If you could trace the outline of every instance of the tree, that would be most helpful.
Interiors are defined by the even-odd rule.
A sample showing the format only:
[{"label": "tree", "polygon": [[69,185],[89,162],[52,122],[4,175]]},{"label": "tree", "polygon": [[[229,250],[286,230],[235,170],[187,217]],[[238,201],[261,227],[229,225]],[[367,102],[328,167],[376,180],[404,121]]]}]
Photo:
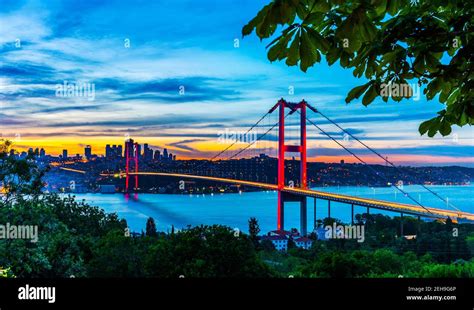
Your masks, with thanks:
[{"label": "tree", "polygon": [[249,234],[252,240],[256,240],[258,237],[259,232],[261,231],[259,226],[258,221],[255,217],[251,217],[248,221],[249,227]]},{"label": "tree", "polygon": [[[308,68],[321,61],[324,55],[329,66],[338,61],[343,68],[352,68],[354,76],[359,78],[365,76],[369,81],[351,90],[346,97],[346,103],[362,96],[362,102],[366,107],[379,95],[386,103],[390,97],[397,102],[410,95],[412,89],[408,82],[412,80],[420,86],[426,86],[424,93],[427,99],[431,100],[437,95],[445,107],[434,117],[420,124],[419,131],[422,135],[426,133],[432,138],[438,131],[444,136],[450,134],[452,125],[462,126],[474,124],[474,93],[470,90],[474,86],[473,53],[473,30],[472,18],[474,7],[459,0],[436,0],[426,1],[404,0],[358,0],[354,1],[334,0],[275,0],[262,8],[258,13],[242,30],[243,36],[251,34],[254,30],[260,39],[271,38],[279,28],[282,32],[268,44],[268,59],[272,61],[285,59],[288,66],[298,65],[302,71],[307,72]],[[408,87],[408,92],[404,95],[397,91],[387,93],[387,86]]]},{"label": "tree", "polygon": [[10,269],[11,268],[4,269],[3,270],[1,266],[0,267],[0,278],[13,278],[15,277],[12,273]]},{"label": "tree", "polygon": [[141,238],[125,237],[122,230],[115,230],[110,232],[100,238],[92,249],[92,258],[88,265],[88,276],[93,277],[104,277],[108,278],[115,277],[143,277],[146,275],[143,266],[143,262],[148,249],[147,239]]},{"label": "tree", "polygon": [[157,235],[157,230],[155,222],[153,218],[151,217],[149,217],[146,224],[146,236],[152,237],[156,237]]},{"label": "tree", "polygon": [[44,184],[42,178],[47,169],[49,168],[41,169],[34,163],[35,154],[31,152],[23,159],[19,159],[15,156],[11,156],[11,152],[16,155],[15,151],[11,149],[12,145],[11,141],[3,139],[0,139],[0,183],[3,187],[4,199],[7,202],[14,200],[16,201],[23,200],[26,196],[35,199],[40,195]]},{"label": "tree", "polygon": [[271,275],[271,271],[258,257],[251,240],[246,234],[240,234],[237,238],[234,234],[234,230],[228,227],[219,225],[207,226],[202,225],[177,232],[169,238],[159,238],[146,253],[145,268],[148,272],[148,276],[166,278],[170,277],[176,278],[183,274],[186,278],[201,277],[207,278],[214,277],[224,278],[229,277],[267,277]]},{"label": "tree", "polygon": [[474,257],[474,234],[470,235],[466,238],[466,240],[467,246],[469,250],[472,257]]},{"label": "tree", "polygon": [[289,238],[288,241],[287,248],[288,250],[293,249],[297,248],[296,247],[296,243],[292,240],[294,239]]},{"label": "tree", "polygon": [[267,239],[266,239],[261,242],[261,249],[266,252],[271,252],[276,251],[273,242]]}]

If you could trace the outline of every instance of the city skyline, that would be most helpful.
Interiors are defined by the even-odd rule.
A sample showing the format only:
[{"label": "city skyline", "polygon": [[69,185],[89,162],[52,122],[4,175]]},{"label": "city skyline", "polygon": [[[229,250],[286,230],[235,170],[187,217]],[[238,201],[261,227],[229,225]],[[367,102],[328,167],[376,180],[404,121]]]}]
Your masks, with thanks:
[{"label": "city skyline", "polygon": [[[83,158],[90,159],[95,157],[116,158],[124,158],[126,153],[126,144],[129,142],[133,144],[135,140],[130,139],[122,144],[117,145],[115,144],[106,144],[104,152],[95,152],[90,145],[86,145],[82,150],[82,152],[77,153],[71,152],[67,149],[62,149],[60,154],[55,154],[49,153],[42,147],[38,147],[34,148],[30,147],[27,150],[19,151],[14,148],[10,148],[10,154],[22,157],[26,157],[27,153],[33,153],[40,158],[43,158],[49,156],[54,158],[55,157],[63,159],[76,158]],[[147,142],[142,144],[137,144],[139,157],[145,160],[169,160],[171,161],[176,160],[176,155],[171,152],[168,152],[167,148],[160,149],[152,147]],[[143,150],[140,148],[143,144]]]},{"label": "city skyline", "polygon": [[[106,144],[123,144],[127,135],[156,148],[166,148],[183,159],[210,157],[224,147],[217,142],[219,130],[242,130],[254,122],[281,97],[291,101],[299,101],[302,97],[399,165],[474,165],[473,129],[454,127],[451,136],[430,138],[420,136],[417,129],[420,122],[432,117],[441,107],[436,98],[429,102],[424,98],[385,103],[378,99],[367,108],[358,101],[346,106],[344,99],[349,90],[363,81],[353,77],[351,71],[323,64],[310,68],[307,75],[282,63],[269,63],[264,44],[254,37],[241,38],[241,29],[265,1],[244,1],[237,3],[202,3],[200,7],[189,8],[188,2],[143,4],[132,6],[115,1],[81,4],[71,13],[69,2],[43,4],[38,1],[5,1],[0,17],[4,22],[0,32],[2,71],[0,120],[2,137],[14,140],[16,150],[43,147],[49,154],[60,155],[65,148],[71,154],[82,153],[85,146],[90,144],[95,154],[104,155]],[[308,161],[339,162],[342,158],[347,162],[354,161],[334,144],[318,136],[308,142]],[[75,85],[88,82],[86,89],[94,95],[85,92],[79,96],[77,87],[73,96],[58,91],[58,86]],[[182,17],[180,27],[175,27],[172,18],[178,11]],[[319,119],[327,130],[336,130]]]}]

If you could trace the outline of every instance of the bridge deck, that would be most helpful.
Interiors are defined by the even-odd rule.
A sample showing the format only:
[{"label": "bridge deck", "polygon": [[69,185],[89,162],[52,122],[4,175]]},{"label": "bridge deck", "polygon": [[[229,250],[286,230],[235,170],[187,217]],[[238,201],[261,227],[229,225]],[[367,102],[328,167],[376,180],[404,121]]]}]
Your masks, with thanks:
[{"label": "bridge deck", "polygon": [[[449,217],[454,220],[459,219],[474,221],[474,214],[466,212],[455,211],[428,207],[425,209],[420,206],[380,200],[330,193],[308,189],[285,187],[282,191],[293,194],[329,200],[366,207],[397,212],[402,212],[407,214],[418,215],[430,218],[445,219]],[[129,175],[148,175],[173,177],[204,180],[243,185],[270,190],[278,190],[277,184],[272,184],[224,178],[183,174],[177,173],[155,172],[138,172],[136,173],[129,173]],[[126,175],[122,173],[120,174],[100,174],[103,176],[113,176],[117,177]]]}]

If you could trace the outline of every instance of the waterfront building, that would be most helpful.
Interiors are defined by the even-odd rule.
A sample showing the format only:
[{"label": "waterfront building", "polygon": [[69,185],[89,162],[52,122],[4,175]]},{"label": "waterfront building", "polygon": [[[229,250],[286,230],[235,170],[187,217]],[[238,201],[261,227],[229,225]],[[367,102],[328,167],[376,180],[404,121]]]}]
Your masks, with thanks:
[{"label": "waterfront building", "polygon": [[261,241],[267,240],[271,241],[274,246],[276,250],[281,251],[287,251],[288,247],[288,243],[289,239],[283,236],[275,235],[270,235],[268,236],[263,236],[261,237]]},{"label": "waterfront building", "polygon": [[314,241],[306,237],[301,237],[303,236],[299,237],[298,237],[293,240],[296,246],[300,248],[306,249],[310,249]]}]

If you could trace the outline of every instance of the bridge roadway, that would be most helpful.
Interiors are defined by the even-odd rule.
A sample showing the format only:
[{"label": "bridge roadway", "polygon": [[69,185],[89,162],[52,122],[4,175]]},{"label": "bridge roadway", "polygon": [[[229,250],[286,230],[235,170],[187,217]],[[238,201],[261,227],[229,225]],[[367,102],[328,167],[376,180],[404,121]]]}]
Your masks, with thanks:
[{"label": "bridge roadway", "polygon": [[[282,191],[296,195],[305,196],[314,198],[334,201],[349,204],[377,209],[384,210],[436,219],[443,219],[450,218],[455,221],[460,219],[465,220],[474,221],[474,214],[466,212],[448,210],[436,208],[426,207],[426,209],[416,205],[406,204],[381,200],[337,194],[314,190],[288,187],[284,187]],[[135,173],[129,173],[129,175],[160,176],[204,180],[233,184],[243,185],[270,190],[278,190],[277,185],[250,181],[232,179],[206,176],[191,175],[178,173],[156,172],[139,172]],[[125,176],[125,172],[118,174],[101,174],[101,176],[109,176],[120,177]],[[81,172],[73,169],[64,168],[62,169],[77,172]]]}]

